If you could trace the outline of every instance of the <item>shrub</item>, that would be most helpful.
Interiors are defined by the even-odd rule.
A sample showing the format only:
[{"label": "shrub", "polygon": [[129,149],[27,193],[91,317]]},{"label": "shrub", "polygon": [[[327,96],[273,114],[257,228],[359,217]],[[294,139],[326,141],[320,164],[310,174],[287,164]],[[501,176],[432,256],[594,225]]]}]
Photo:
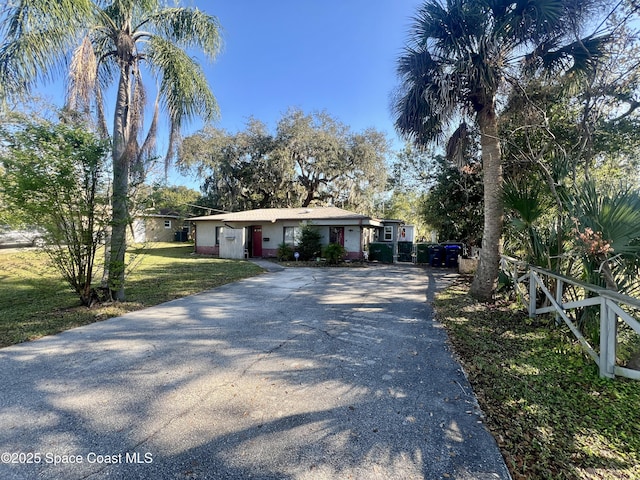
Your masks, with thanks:
[{"label": "shrub", "polygon": [[342,245],[335,243],[331,243],[324,248],[323,257],[327,258],[327,263],[333,264],[337,264],[341,262],[344,258],[346,254],[346,249]]},{"label": "shrub", "polygon": [[278,245],[277,253],[277,257],[279,261],[288,261],[293,260],[294,256],[294,252],[292,247],[284,242]]},{"label": "shrub", "polygon": [[300,234],[300,238],[297,251],[300,253],[301,260],[312,260],[319,257],[322,249],[321,242],[321,235],[317,228],[311,224],[307,224],[302,226]]}]

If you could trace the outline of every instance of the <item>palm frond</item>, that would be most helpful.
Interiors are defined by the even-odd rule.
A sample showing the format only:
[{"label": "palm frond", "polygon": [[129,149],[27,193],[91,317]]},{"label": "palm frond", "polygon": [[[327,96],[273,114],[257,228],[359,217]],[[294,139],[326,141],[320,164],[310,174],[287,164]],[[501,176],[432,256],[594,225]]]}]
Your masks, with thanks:
[{"label": "palm frond", "polygon": [[418,10],[417,16],[413,19],[413,27],[411,32],[411,36],[419,47],[426,47],[426,41],[431,38],[436,39],[445,39],[451,36],[453,32],[448,29],[448,24],[451,23],[449,12],[444,6],[437,2],[425,2]]},{"label": "palm frond", "polygon": [[172,123],[179,125],[184,121],[198,116],[210,121],[220,115],[217,103],[201,67],[184,51],[176,46],[172,42],[154,35],[148,42],[147,58],[150,68],[161,77],[160,86],[161,101],[168,112]]},{"label": "palm frond", "polygon": [[518,181],[511,179],[506,181],[503,187],[503,194],[504,204],[506,208],[514,211],[525,225],[529,226],[533,225],[546,213],[552,208],[553,202],[542,182],[534,181]]},{"label": "palm frond", "polygon": [[174,154],[179,138],[179,130],[185,120],[189,120],[195,117],[201,117],[208,121],[219,117],[219,109],[215,97],[211,91],[204,73],[198,64],[182,50],[169,41],[154,35],[149,40],[146,57],[152,70],[157,73],[160,78],[159,92],[162,105],[168,113],[171,126],[170,139],[165,164],[166,168],[170,159]]},{"label": "palm frond", "polygon": [[466,122],[463,121],[450,137],[446,147],[446,158],[451,162],[457,166],[460,171],[468,163],[467,160],[466,152],[469,142],[469,136]]},{"label": "palm frond", "polygon": [[77,43],[77,34],[83,32],[94,11],[92,2],[88,0],[61,0],[56,2],[34,1],[11,2],[3,13],[3,20],[0,30],[2,41],[0,45],[0,93],[3,98],[22,92],[28,92],[37,81],[49,81],[57,74],[62,73],[67,65],[68,55]]},{"label": "palm frond", "polygon": [[143,18],[154,12],[159,8],[159,4],[158,0],[118,0],[104,1],[98,3],[105,4],[102,13],[107,23],[111,23],[114,29],[126,28],[131,29],[134,18]]},{"label": "palm frond", "polygon": [[96,111],[98,132],[99,132],[101,138],[105,139],[109,137],[108,128],[106,118],[102,93],[102,89],[99,83],[96,83],[95,93]]},{"label": "palm frond", "polygon": [[179,146],[181,142],[180,133],[180,128],[179,124],[172,123],[170,127],[169,139],[168,144],[167,151],[164,160],[164,174],[166,179],[168,173],[168,169],[170,164],[176,153],[176,150]]},{"label": "palm frond", "polygon": [[60,0],[53,2],[38,0],[27,1],[23,0],[8,3],[3,13],[4,20],[0,26],[0,37],[11,40],[35,31],[45,32],[53,28],[61,28],[65,26],[69,29],[74,29],[79,25],[83,25],[85,20],[94,12],[94,6],[92,0]]},{"label": "palm frond", "polygon": [[157,96],[154,105],[154,111],[151,123],[146,137],[139,151],[138,160],[139,163],[147,163],[154,156],[155,152],[157,136],[159,112],[159,99]]},{"label": "palm frond", "polygon": [[91,42],[89,38],[85,36],[79,46],[75,50],[73,54],[69,70],[66,106],[74,110],[88,112],[90,108],[90,103],[96,87],[97,73],[97,59]]},{"label": "palm frond", "polygon": [[[161,36],[184,48],[198,47],[210,58],[214,58],[220,51],[222,46],[222,28],[217,18],[207,14],[197,9],[183,8],[165,8],[147,17],[146,22],[154,26],[154,31]],[[142,34],[139,28],[135,29]]]},{"label": "palm frond", "polygon": [[630,188],[614,189],[610,186],[605,188],[598,188],[592,180],[584,184],[572,195],[568,195],[567,202],[570,206],[572,215],[578,220],[580,229],[589,228],[601,234],[604,240],[608,241],[613,249],[613,254],[632,255],[640,255],[640,193]]},{"label": "palm frond", "polygon": [[531,42],[537,43],[553,32],[557,31],[559,22],[564,18],[566,0],[548,0],[526,1],[494,0],[488,2],[495,21],[495,33],[515,45]]},{"label": "palm frond", "polygon": [[398,91],[392,107],[395,117],[395,126],[399,133],[407,138],[412,139],[415,143],[425,145],[433,140],[441,138],[444,129],[440,113],[436,107],[440,105],[433,99],[439,95],[436,91],[440,86],[435,81],[439,74],[438,65],[428,50],[407,48],[405,54],[399,59],[397,70],[399,75],[403,81],[403,89]]},{"label": "palm frond", "polygon": [[583,39],[579,39],[568,44],[558,45],[556,41],[543,42],[531,53],[525,57],[525,64],[528,71],[544,70],[550,73],[556,73],[560,72],[571,73],[581,73],[593,71],[598,63],[606,54],[606,47],[612,40],[611,36],[606,35],[595,37],[588,37]]},{"label": "palm frond", "polygon": [[394,125],[399,134],[406,138],[410,139],[418,145],[426,145],[441,135],[443,130],[440,122],[437,116],[433,114],[430,103],[425,98],[422,90],[418,87],[414,86],[404,91],[398,93],[393,105],[393,109],[395,117]]},{"label": "palm frond", "polygon": [[142,80],[142,73],[136,68],[134,72],[134,79],[132,93],[132,98],[130,103],[128,124],[130,125],[130,136],[133,138],[137,138],[138,134],[144,123],[144,111],[146,103],[146,89]]},{"label": "palm frond", "polygon": [[0,46],[0,76],[3,80],[0,84],[0,89],[6,96],[10,96],[20,91],[28,91],[39,81],[51,81],[57,74],[65,71],[66,59],[66,51],[72,47],[68,32],[62,28],[43,32],[25,33],[15,40]]}]

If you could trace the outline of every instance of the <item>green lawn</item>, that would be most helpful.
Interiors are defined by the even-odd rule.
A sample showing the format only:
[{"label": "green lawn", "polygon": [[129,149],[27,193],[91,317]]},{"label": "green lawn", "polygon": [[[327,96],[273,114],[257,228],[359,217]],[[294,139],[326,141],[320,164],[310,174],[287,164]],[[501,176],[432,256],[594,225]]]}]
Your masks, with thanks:
[{"label": "green lawn", "polygon": [[475,303],[468,294],[468,284],[462,281],[436,296],[437,317],[446,327],[455,350],[462,362],[487,417],[486,422],[500,446],[514,479],[640,479],[640,382],[620,378],[613,380],[600,378],[596,364],[583,354],[568,329],[554,326],[553,318],[530,320],[524,311],[505,301],[490,305]]},{"label": "green lawn", "polygon": [[[475,303],[468,294],[468,283],[461,281],[436,296],[436,307],[439,320],[446,326],[455,350],[462,362],[486,415],[486,423],[499,444],[514,479],[640,479],[640,382],[622,379],[610,380],[600,378],[595,364],[583,354],[567,330],[554,326],[552,319],[529,320],[524,312],[505,301],[490,305]],[[0,252],[0,346],[5,346],[104,319],[194,293],[260,273],[261,269],[250,262],[222,260],[192,254],[192,247],[179,244],[161,244],[145,250],[132,250],[134,267],[127,279],[127,302],[91,309],[79,306],[78,300],[47,262],[43,254],[34,251]]]},{"label": "green lawn", "polygon": [[45,254],[33,250],[9,251],[0,251],[0,346],[6,346],[119,315],[205,290],[257,274],[262,271],[258,266],[246,261],[225,260],[195,255],[191,245],[164,243],[145,248],[131,249],[130,263],[133,267],[126,280],[127,302],[113,304],[90,309],[80,306],[78,299],[66,284],[49,265]]}]

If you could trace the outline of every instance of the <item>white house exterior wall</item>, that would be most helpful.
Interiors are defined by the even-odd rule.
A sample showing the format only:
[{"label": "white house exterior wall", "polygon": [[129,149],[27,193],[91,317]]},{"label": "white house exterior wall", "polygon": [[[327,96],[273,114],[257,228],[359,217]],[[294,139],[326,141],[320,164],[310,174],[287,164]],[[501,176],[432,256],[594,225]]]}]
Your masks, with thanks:
[{"label": "white house exterior wall", "polygon": [[352,227],[346,226],[344,234],[344,246],[347,252],[356,253],[360,256],[363,247],[362,243],[361,232],[361,227]]},{"label": "white house exterior wall", "polygon": [[[277,249],[284,239],[284,226],[296,226],[296,223],[291,224],[278,222],[274,223],[268,222],[270,223],[263,223],[262,226],[263,250],[263,256],[268,257],[275,257],[277,254]],[[268,238],[268,241],[264,240]]]},{"label": "white house exterior wall", "polygon": [[209,255],[219,255],[219,250],[215,240],[215,234],[216,226],[220,226],[220,223],[208,222],[197,222],[195,233],[195,248],[197,253]]},{"label": "white house exterior wall", "polygon": [[[284,240],[284,227],[301,227],[300,221],[290,220],[292,221],[278,221],[274,223],[268,222],[264,223],[234,222],[232,230],[221,222],[217,221],[198,221],[196,231],[196,253],[218,255],[223,258],[241,259],[245,257],[245,250],[247,246],[247,227],[261,225],[263,242],[262,247],[263,257],[276,257],[278,247]],[[344,245],[348,258],[360,258],[362,254],[362,238],[361,233],[363,227],[356,224],[346,225],[343,220],[338,219],[322,221],[322,225],[316,225],[321,235],[321,245],[327,245],[329,241],[330,226],[344,227]],[[215,230],[216,226],[221,228],[218,248],[215,243]]]},{"label": "white house exterior wall", "polygon": [[221,258],[236,259],[241,259],[245,258],[245,247],[246,243],[245,230],[244,228],[232,228],[225,226],[220,230],[219,249],[219,254]]}]

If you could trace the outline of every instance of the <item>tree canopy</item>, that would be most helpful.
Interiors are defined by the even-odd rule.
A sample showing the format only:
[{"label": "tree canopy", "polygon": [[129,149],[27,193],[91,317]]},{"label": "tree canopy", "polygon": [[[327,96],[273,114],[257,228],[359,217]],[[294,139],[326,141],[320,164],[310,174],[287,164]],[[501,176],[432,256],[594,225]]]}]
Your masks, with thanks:
[{"label": "tree canopy", "polygon": [[[591,73],[571,82],[544,82],[537,78],[524,85],[520,95],[513,94],[502,117],[502,125],[507,165],[511,179],[505,187],[505,203],[507,207],[507,247],[511,255],[520,255],[532,263],[629,294],[636,294],[639,290],[640,238],[636,227],[637,221],[639,183],[637,153],[640,147],[640,116],[634,98],[639,94],[637,79],[640,71],[636,61],[625,61],[626,53],[636,51],[635,45],[620,35],[610,46],[611,58],[598,63]],[[628,50],[622,57],[614,53]]]},{"label": "tree canopy", "polygon": [[218,129],[208,127],[185,139],[179,152],[179,164],[185,169],[191,169],[204,179],[203,190],[211,205],[222,210],[235,210],[272,207],[293,207],[315,205],[335,205],[367,213],[373,211],[375,197],[384,190],[386,181],[386,160],[388,145],[385,135],[373,129],[355,133],[327,113],[306,114],[294,109],[286,113],[278,123],[275,133],[271,133],[263,123],[254,119],[249,121],[245,130],[234,134]]},{"label": "tree canopy", "polygon": [[11,122],[5,121],[0,129],[0,137],[3,147],[0,153],[0,164],[4,168],[0,178],[0,197],[8,209],[13,212],[11,219],[13,227],[26,226],[36,227],[43,232],[45,251],[63,277],[78,295],[83,305],[90,305],[94,297],[92,285],[96,253],[104,237],[108,219],[107,180],[105,162],[109,147],[107,142],[87,131],[85,126],[59,122],[55,123],[14,116]]},{"label": "tree canopy", "polygon": [[436,182],[433,188],[425,195],[422,213],[424,221],[435,228],[441,241],[446,241],[450,240],[463,242],[469,247],[479,247],[482,233],[482,200],[483,188],[479,165],[469,166],[461,171],[447,161],[443,156],[437,158]]}]

